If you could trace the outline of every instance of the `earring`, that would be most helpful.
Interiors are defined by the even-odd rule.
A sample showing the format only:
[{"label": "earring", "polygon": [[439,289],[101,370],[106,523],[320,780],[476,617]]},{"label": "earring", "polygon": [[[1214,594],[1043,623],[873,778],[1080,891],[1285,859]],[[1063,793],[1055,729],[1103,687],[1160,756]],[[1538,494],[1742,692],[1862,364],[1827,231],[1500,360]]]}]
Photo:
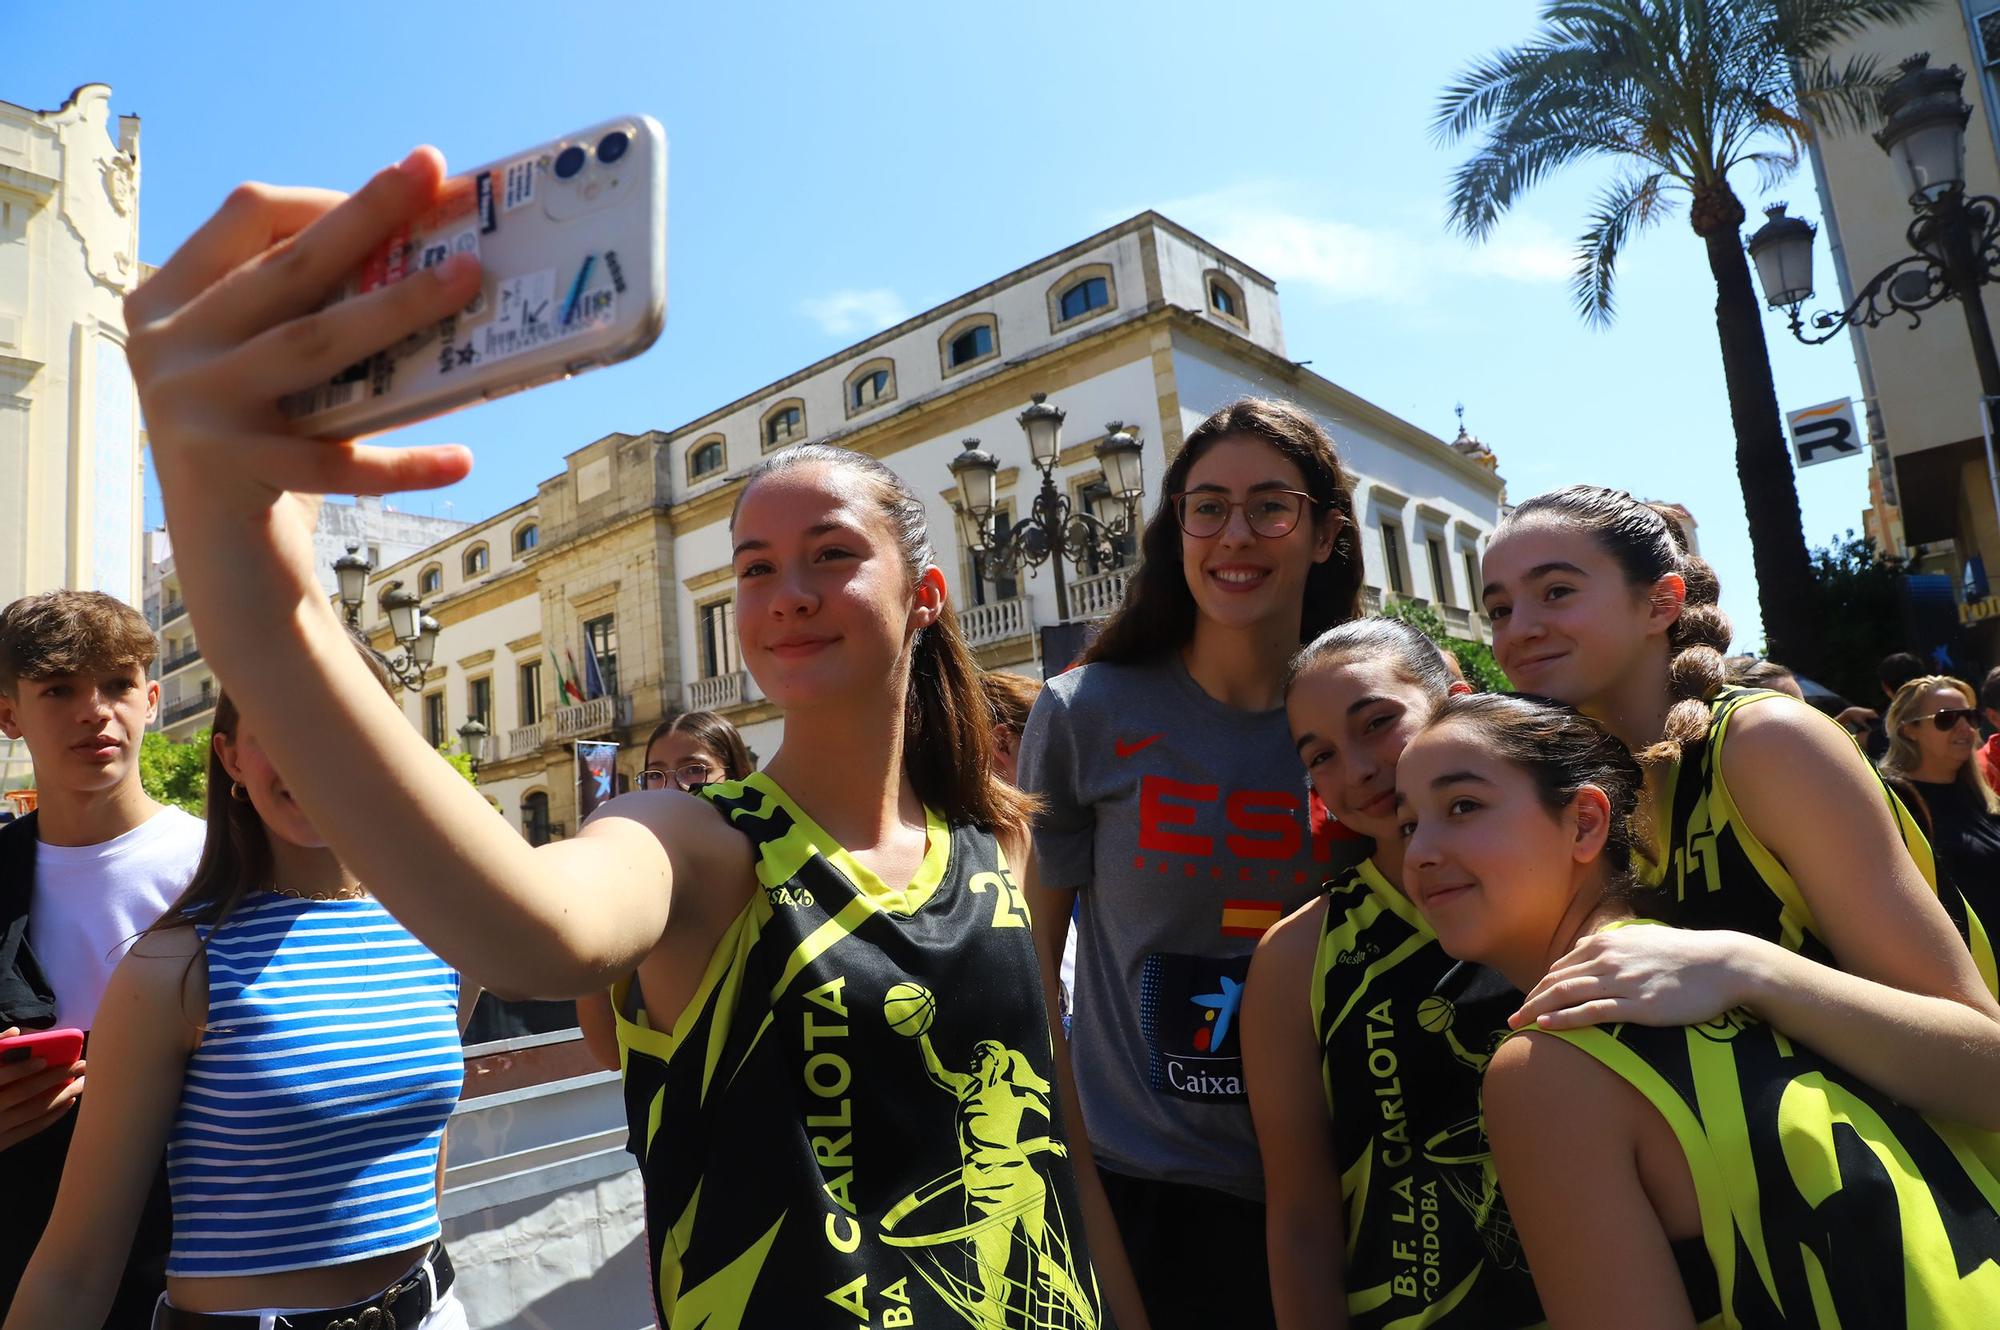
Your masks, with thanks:
[{"label": "earring", "polygon": [[249,802],[249,797],[246,787],[239,782],[232,781],[229,794],[231,798],[240,802]]}]

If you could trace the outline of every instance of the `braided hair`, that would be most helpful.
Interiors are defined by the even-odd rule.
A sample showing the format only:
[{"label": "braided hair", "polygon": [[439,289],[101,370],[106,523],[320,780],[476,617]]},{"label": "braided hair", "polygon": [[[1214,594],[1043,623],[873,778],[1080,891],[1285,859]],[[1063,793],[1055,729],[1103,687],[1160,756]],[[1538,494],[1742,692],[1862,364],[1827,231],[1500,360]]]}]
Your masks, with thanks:
[{"label": "braided hair", "polygon": [[1587,485],[1572,485],[1525,500],[1502,522],[1503,527],[1535,516],[1585,531],[1618,563],[1632,587],[1647,588],[1669,573],[1681,576],[1685,587],[1683,606],[1667,635],[1669,654],[1668,710],[1662,738],[1637,756],[1644,765],[1665,764],[1678,760],[1683,746],[1706,736],[1710,723],[1708,700],[1727,680],[1725,656],[1733,635],[1730,623],[1719,607],[1719,582],[1711,566],[1689,549],[1685,533],[1670,507],[1640,501],[1626,491]]}]

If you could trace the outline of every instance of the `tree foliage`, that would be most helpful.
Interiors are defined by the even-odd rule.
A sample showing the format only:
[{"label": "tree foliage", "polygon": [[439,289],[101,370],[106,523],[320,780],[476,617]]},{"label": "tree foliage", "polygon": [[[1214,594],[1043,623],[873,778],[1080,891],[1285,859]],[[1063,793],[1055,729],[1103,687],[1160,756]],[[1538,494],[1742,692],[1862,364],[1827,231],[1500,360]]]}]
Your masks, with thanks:
[{"label": "tree foliage", "polygon": [[1387,603],[1381,614],[1408,623],[1454,656],[1458,661],[1469,683],[1478,690],[1489,692],[1508,691],[1512,686],[1499,667],[1491,649],[1480,643],[1451,635],[1448,626],[1431,606],[1412,600],[1403,599]]},{"label": "tree foliage", "polygon": [[142,738],[139,760],[142,787],[149,796],[160,803],[176,806],[198,817],[205,816],[206,779],[211,730],[205,727],[189,740],[174,742],[158,731],[149,731]]},{"label": "tree foliage", "polygon": [[1904,585],[1907,571],[1901,559],[1883,555],[1870,538],[1848,529],[1843,538],[1811,551],[1816,613],[1822,626],[1820,658],[1793,666],[1853,702],[1867,706],[1878,705],[1877,667],[1884,656],[1905,648]]}]

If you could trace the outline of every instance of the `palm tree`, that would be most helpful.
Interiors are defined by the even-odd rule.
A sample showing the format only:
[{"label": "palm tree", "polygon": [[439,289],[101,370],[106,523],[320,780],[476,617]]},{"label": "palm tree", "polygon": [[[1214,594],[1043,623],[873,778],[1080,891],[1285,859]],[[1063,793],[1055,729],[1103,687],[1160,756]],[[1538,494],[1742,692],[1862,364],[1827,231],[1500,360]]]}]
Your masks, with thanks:
[{"label": "palm tree", "polygon": [[1450,198],[1452,224],[1471,239],[1482,239],[1521,194],[1561,167],[1596,158],[1616,162],[1619,174],[1598,199],[1578,247],[1572,290],[1578,310],[1593,327],[1610,324],[1617,259],[1633,235],[1667,217],[1685,194],[1693,231],[1704,241],[1717,292],[1716,318],[1768,647],[1771,656],[1805,669],[1817,658],[1811,569],[1756,296],[1740,233],[1747,212],[1728,177],[1738,166],[1757,170],[1766,189],[1796,168],[1811,132],[1859,129],[1877,114],[1877,98],[1892,76],[1867,55],[1834,64],[1826,52],[1870,26],[1904,22],[1929,6],[1930,0],[1550,0],[1530,41],[1475,64],[1444,92],[1433,130],[1446,143],[1479,134],[1477,152],[1454,174]]}]

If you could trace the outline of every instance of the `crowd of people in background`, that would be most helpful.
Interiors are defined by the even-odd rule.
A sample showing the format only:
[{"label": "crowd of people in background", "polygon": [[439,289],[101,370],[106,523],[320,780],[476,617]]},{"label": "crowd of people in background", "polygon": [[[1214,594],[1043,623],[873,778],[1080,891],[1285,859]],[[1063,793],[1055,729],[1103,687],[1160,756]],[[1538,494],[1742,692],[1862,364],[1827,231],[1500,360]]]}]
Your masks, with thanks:
[{"label": "crowd of people in background", "polygon": [[432,199],[441,166],[421,152],[351,199],[261,188],[244,191],[130,299],[131,350],[188,607],[221,680],[205,825],[145,797],[135,755],[158,699],[144,621],[103,595],[56,591],[0,611],[0,730],[30,745],[42,808],[0,834],[0,1025],[89,1031],[87,1056],[0,1062],[0,1302],[5,1328],[248,1330],[463,1326],[438,1220],[443,1131],[460,1090],[460,1024],[478,990],[574,1000],[592,1051],[620,1074],[643,1191],[654,1313],[663,1326],[1235,1327],[1984,1326],[2000,1298],[2000,1007],[1993,944],[2000,813],[1981,717],[2000,728],[2000,670],[1975,689],[1911,660],[1885,662],[1883,711],[1820,712],[1781,665],[1732,658],[1717,576],[1658,507],[1588,484],[1530,497],[1504,516],[1482,560],[1480,597],[1512,695],[1474,693],[1452,653],[1400,621],[1366,616],[1352,481],[1322,424],[1286,402],[1239,399],[1186,433],[1145,524],[1125,598],[1077,662],[1035,682],[980,670],[963,640],[920,497],[880,460],[824,443],[774,452],[739,483],[731,525],[741,658],[786,721],[781,746],[761,761],[722,716],[683,714],[649,736],[639,785],[555,845],[494,834],[491,808],[409,725],[316,584],[309,494],[444,485],[465,471],[459,450],[351,448],[273,436],[274,400],[465,304],[469,269],[410,279],[297,331],[329,280]]}]

